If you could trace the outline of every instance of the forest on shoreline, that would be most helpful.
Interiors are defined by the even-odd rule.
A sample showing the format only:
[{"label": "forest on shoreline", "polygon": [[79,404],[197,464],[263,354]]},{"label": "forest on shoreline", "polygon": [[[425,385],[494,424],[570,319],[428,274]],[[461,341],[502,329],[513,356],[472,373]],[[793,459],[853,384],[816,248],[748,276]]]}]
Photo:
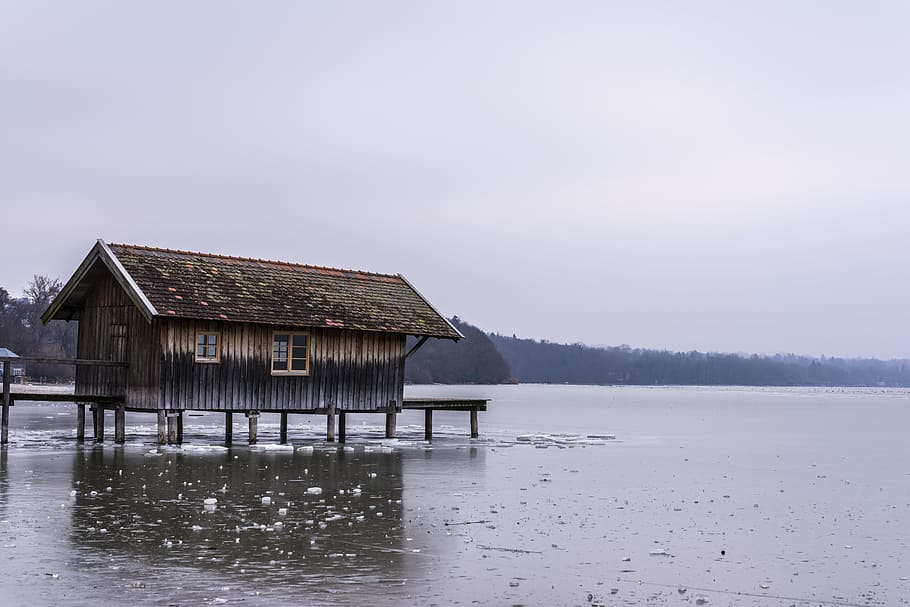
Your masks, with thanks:
[{"label": "forest on shoreline", "polygon": [[466,336],[459,344],[433,339],[411,357],[406,368],[406,380],[415,383],[545,383],[611,385],[689,385],[910,387],[910,361],[811,357],[789,354],[766,356],[725,353],[679,352],[634,348],[625,345],[613,347],[593,347],[578,343],[564,344],[485,332],[455,317],[451,321]]}]

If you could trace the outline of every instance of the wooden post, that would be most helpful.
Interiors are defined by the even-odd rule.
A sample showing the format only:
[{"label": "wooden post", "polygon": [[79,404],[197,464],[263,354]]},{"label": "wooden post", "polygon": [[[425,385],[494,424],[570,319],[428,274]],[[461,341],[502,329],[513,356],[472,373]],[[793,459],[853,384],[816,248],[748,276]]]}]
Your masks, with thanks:
[{"label": "wooden post", "polygon": [[248,411],[246,415],[248,419],[248,444],[252,445],[257,443],[258,436],[258,423],[259,411]]},{"label": "wooden post", "polygon": [[326,442],[335,442],[335,404],[329,404],[327,408],[327,415],[326,438]]},{"label": "wooden post", "polygon": [[12,361],[8,360],[3,362],[3,389],[2,412],[2,430],[0,430],[0,444],[7,444],[9,431],[9,411],[11,400],[10,384]]},{"label": "wooden post", "polygon": [[433,422],[432,420],[433,416],[433,409],[427,408],[425,411],[425,441],[432,441],[433,430],[432,426]]},{"label": "wooden post", "polygon": [[166,440],[166,411],[160,408],[157,412],[157,440],[158,444],[165,444]]},{"label": "wooden post", "polygon": [[232,442],[232,433],[233,429],[232,412],[227,410],[225,413],[225,444],[229,446]]},{"label": "wooden post", "polygon": [[177,414],[173,410],[166,413],[167,425],[167,440],[168,444],[177,444]]},{"label": "wooden post", "polygon": [[396,434],[397,410],[396,402],[393,400],[388,402],[388,405],[386,411],[386,429],[385,434],[386,438],[395,438]]},{"label": "wooden post", "polygon": [[80,402],[77,406],[76,436],[77,441],[84,441],[85,431],[85,405]]},{"label": "wooden post", "polygon": [[287,437],[288,415],[286,412],[280,412],[280,444],[287,444]]},{"label": "wooden post", "polygon": [[94,440],[99,443],[104,441],[104,434],[105,412],[104,408],[97,404],[94,409],[95,433]]},{"label": "wooden post", "polygon": [[125,406],[121,404],[115,410],[115,443],[122,444],[125,442]]},{"label": "wooden post", "polygon": [[346,443],[346,413],[343,409],[338,412],[338,439],[340,443]]},{"label": "wooden post", "polygon": [[478,438],[479,436],[478,411],[476,407],[470,410],[470,424],[471,438]]},{"label": "wooden post", "polygon": [[177,414],[177,444],[182,444],[183,440],[183,424],[184,420],[183,415],[183,410],[180,410]]}]

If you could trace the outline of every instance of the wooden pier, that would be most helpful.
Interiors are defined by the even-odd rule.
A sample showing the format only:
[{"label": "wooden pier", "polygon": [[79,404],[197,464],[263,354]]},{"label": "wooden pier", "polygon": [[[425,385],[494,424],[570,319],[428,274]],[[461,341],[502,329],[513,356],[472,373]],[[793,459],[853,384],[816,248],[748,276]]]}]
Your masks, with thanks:
[{"label": "wooden pier", "polygon": [[[76,441],[84,441],[86,420],[85,407],[89,407],[92,413],[92,437],[97,442],[103,442],[105,437],[104,411],[114,410],[114,443],[125,443],[125,419],[126,411],[157,414],[157,443],[162,444],[181,444],[183,440],[183,413],[194,409],[167,410],[126,407],[124,395],[98,395],[54,392],[11,392],[10,364],[3,364],[2,434],[0,444],[8,444],[10,408],[18,401],[57,402],[72,402],[77,406]],[[280,413],[279,440],[283,444],[288,442],[288,414],[326,414],[326,442],[333,442],[337,439],[341,444],[347,440],[346,413],[363,413],[330,406],[323,409],[261,410],[253,409],[244,411],[248,421],[248,444],[255,444],[258,439],[258,420],[261,413]],[[433,436],[433,411],[464,411],[470,414],[470,437],[476,439],[479,435],[478,412],[487,410],[488,399],[432,398],[403,398],[401,410],[423,410],[425,414],[425,441],[431,441]],[[31,362],[109,367],[125,367],[125,363],[85,359],[58,359],[21,357],[16,359],[0,357],[0,361],[16,360],[24,362]],[[390,407],[386,414],[386,438],[396,437],[397,408]],[[230,445],[233,439],[233,410],[225,410],[225,444]]]}]

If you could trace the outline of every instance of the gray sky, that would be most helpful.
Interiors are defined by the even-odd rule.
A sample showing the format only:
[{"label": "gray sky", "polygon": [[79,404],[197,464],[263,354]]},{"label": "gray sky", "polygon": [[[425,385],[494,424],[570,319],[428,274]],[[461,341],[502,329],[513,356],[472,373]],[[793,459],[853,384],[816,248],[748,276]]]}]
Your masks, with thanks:
[{"label": "gray sky", "polygon": [[269,258],[404,274],[441,310],[489,330],[560,341],[716,351],[910,357],[910,169],[910,2],[465,2],[55,2],[5,0],[0,6],[0,198],[5,261],[0,284],[17,296],[34,272],[67,278],[96,239]]}]

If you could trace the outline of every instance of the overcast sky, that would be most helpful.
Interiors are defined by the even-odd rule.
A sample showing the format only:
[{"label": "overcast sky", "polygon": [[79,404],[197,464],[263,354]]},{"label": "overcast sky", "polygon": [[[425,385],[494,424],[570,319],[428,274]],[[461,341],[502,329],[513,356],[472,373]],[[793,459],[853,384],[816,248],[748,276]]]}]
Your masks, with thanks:
[{"label": "overcast sky", "polygon": [[267,258],[403,274],[446,315],[455,314],[487,330],[555,341],[712,351],[910,357],[910,2],[890,2],[526,2],[88,2],[0,2],[0,187],[3,262],[0,283],[16,296],[35,272],[67,279],[96,239]]}]

